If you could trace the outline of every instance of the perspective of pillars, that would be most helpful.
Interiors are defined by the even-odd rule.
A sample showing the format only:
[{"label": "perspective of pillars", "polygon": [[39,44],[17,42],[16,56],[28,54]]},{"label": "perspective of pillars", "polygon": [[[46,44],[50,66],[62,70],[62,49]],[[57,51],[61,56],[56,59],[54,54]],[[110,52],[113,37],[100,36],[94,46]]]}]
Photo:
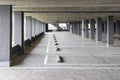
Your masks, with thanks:
[{"label": "perspective of pillars", "polygon": [[0,66],[2,66],[9,67],[10,65],[10,57],[12,46],[12,6],[2,5],[0,5],[0,38],[1,36],[0,41]]},{"label": "perspective of pillars", "polygon": [[[14,13],[14,44],[16,45],[20,45],[22,48],[22,53],[21,54],[25,53],[24,52],[24,13],[19,11],[15,12]],[[18,38],[18,36],[19,36],[19,37]]]},{"label": "perspective of pillars", "polygon": [[98,42],[102,40],[102,18],[96,18],[96,41]]},{"label": "perspective of pillars", "polygon": [[32,17],[30,16],[26,16],[26,39],[30,39],[31,41],[32,35]]},{"label": "perspective of pillars", "polygon": [[115,17],[111,16],[108,16],[107,19],[107,46],[109,46],[113,45],[113,37],[114,31],[113,28],[114,30],[113,26],[114,28],[113,19]]},{"label": "perspective of pillars", "polygon": [[96,20],[92,19],[90,21],[90,39],[93,40],[95,36],[95,21]]}]

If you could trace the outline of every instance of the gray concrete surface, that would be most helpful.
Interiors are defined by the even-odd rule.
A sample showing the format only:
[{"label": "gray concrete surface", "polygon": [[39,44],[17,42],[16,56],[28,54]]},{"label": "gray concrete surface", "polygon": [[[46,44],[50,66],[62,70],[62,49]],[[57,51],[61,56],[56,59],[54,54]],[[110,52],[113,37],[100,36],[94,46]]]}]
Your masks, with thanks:
[{"label": "gray concrete surface", "polygon": [[[14,66],[11,67],[13,68],[0,68],[0,80],[24,80],[22,79],[31,80],[57,80],[55,79],[60,80],[119,80],[120,78],[120,53],[120,47],[116,47],[120,45],[118,44],[120,41],[116,40],[114,40],[115,44],[114,47],[107,47],[105,41],[106,40],[104,37],[103,42],[105,43],[97,43],[96,41],[88,39],[83,38],[79,36],[74,35],[66,32],[55,32],[56,38],[59,44],[58,47],[62,50],[60,51],[55,51],[55,47],[54,43],[53,34],[49,33],[48,33],[32,45],[33,46],[26,51],[26,55],[18,57],[14,62],[15,62]],[[57,63],[56,55],[58,55],[58,54],[63,57],[65,62],[63,63]],[[105,37],[105,34],[102,36]],[[20,60],[23,59],[22,61]],[[6,76],[7,74],[7,78]]]}]

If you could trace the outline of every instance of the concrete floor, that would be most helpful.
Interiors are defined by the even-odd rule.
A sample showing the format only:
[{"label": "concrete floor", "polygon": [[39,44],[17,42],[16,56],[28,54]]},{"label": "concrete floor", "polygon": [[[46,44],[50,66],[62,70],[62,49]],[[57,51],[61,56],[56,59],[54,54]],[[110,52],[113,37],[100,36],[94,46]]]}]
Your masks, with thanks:
[{"label": "concrete floor", "polygon": [[[103,39],[102,43],[98,43],[93,40],[86,39],[82,38],[79,36],[65,32],[56,32],[55,34],[59,45],[57,47],[61,48],[60,49],[60,51],[55,51],[55,43],[53,37],[53,33],[48,33],[41,39],[40,39],[35,43],[26,51],[26,55],[20,56],[13,60],[14,66],[11,68],[0,68],[0,80],[39,80],[64,80],[120,80],[120,46],[119,48],[120,41],[118,40],[113,41],[115,42],[114,47],[106,47],[105,35],[103,35],[104,39]],[[57,63],[56,55],[58,55],[58,54],[63,57],[64,61],[64,63]],[[7,78],[6,76],[7,74]]]}]

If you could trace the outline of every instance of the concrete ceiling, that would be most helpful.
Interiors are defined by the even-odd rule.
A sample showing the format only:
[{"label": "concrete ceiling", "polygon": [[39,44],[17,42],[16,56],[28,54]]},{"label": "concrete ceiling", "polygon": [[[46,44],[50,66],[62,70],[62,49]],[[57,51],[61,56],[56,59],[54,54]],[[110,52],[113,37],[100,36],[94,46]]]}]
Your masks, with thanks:
[{"label": "concrete ceiling", "polygon": [[33,16],[31,17],[36,18],[42,21],[43,22],[47,22],[45,23],[51,22],[49,23],[58,22],[63,22],[74,21],[78,21],[82,19],[94,18],[99,17],[105,17],[109,15],[114,15],[118,17],[119,17],[120,9],[120,0],[0,0],[0,4],[4,5],[8,4],[6,5],[13,5],[13,10],[16,11],[24,11],[26,16]]}]

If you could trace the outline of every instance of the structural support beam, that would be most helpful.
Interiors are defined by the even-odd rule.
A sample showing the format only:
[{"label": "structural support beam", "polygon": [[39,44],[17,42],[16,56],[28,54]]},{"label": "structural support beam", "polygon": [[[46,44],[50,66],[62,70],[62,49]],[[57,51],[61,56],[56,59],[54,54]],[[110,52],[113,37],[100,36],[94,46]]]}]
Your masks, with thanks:
[{"label": "structural support beam", "polygon": [[96,20],[92,19],[90,21],[90,39],[93,40],[95,36],[95,21]]},{"label": "structural support beam", "polygon": [[12,46],[12,6],[9,6],[5,5],[7,6],[1,5],[0,6],[0,66],[3,67],[9,67],[10,65],[10,58]]},{"label": "structural support beam", "polygon": [[27,39],[31,40],[32,36],[32,17],[30,16],[26,16],[26,39]]},{"label": "structural support beam", "polygon": [[15,11],[17,12],[14,12],[14,44],[16,45],[20,45],[22,49],[21,53],[22,52],[21,54],[24,54],[24,13],[19,11]]},{"label": "structural support beam", "polygon": [[107,45],[108,47],[113,45],[113,37],[114,29],[113,31],[114,27],[113,20],[114,17],[112,16],[108,16],[107,19]]},{"label": "structural support beam", "polygon": [[98,42],[102,40],[102,18],[97,18],[96,21],[96,41]]}]

